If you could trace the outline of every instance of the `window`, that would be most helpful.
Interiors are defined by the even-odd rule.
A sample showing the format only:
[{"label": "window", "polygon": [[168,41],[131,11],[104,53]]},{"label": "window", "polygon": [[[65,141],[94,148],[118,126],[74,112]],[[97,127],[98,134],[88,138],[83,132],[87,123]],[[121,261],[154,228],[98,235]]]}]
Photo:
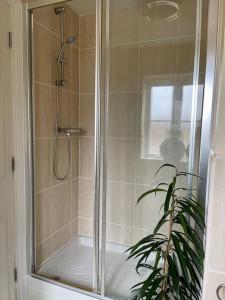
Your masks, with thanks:
[{"label": "window", "polygon": [[[141,135],[141,158],[145,159],[164,160],[162,148],[167,141],[170,146],[169,148],[172,152],[171,144],[176,149],[178,142],[183,150],[182,161],[187,161],[190,136],[190,127],[192,119],[192,102],[193,86],[189,84],[191,76],[186,75],[188,77],[182,76],[183,80],[179,80],[179,85],[171,84],[172,80],[172,77],[164,78],[145,78],[145,81],[143,89],[142,112]],[[202,110],[203,89],[203,85],[198,86],[198,103],[196,115],[196,123],[200,126]]]}]

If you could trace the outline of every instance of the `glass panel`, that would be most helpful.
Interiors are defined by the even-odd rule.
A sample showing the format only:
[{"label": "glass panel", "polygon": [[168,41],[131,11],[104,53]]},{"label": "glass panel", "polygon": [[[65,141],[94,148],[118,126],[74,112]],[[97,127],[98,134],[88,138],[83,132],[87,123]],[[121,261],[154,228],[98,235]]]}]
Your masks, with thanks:
[{"label": "glass panel", "polygon": [[[191,0],[173,1],[110,0],[104,16],[108,25],[108,43],[106,60],[109,64],[109,69],[106,75],[109,81],[108,87],[107,162],[106,228],[105,289],[105,295],[112,298],[127,299],[130,294],[131,287],[146,277],[148,273],[144,270],[139,277],[135,271],[136,261],[132,260],[126,261],[127,255],[124,251],[143,237],[152,232],[160,216],[160,209],[163,199],[146,198],[136,207],[137,198],[144,192],[159,182],[165,182],[169,180],[172,174],[169,170],[163,170],[156,179],[154,175],[159,167],[164,163],[172,163],[184,171],[190,170],[198,174],[200,138],[201,134],[202,106],[204,85],[208,1],[203,0],[201,9],[197,10],[202,1]],[[193,183],[186,180],[180,184],[187,186]]]},{"label": "glass panel", "polygon": [[36,238],[35,242],[36,256],[36,264],[35,269],[37,273],[59,281],[91,290],[93,289],[93,213],[94,191],[94,161],[95,129],[94,125],[95,115],[95,38],[96,4],[94,0],[87,1],[70,1],[33,9],[33,87],[33,109],[34,131],[33,137],[35,166],[34,170],[35,184],[35,218]]}]

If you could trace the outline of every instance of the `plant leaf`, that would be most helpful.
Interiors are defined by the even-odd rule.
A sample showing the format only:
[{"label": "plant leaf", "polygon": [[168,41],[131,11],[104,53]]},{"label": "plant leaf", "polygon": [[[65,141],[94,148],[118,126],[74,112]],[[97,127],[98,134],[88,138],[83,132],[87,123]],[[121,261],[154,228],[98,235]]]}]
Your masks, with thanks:
[{"label": "plant leaf", "polygon": [[171,276],[174,287],[174,288],[177,294],[179,291],[179,273],[177,269],[177,267],[173,260],[171,256],[167,256],[167,258],[169,266],[170,276]]},{"label": "plant leaf", "polygon": [[137,203],[137,204],[145,197],[149,195],[154,193],[154,194],[158,192],[167,192],[167,190],[156,188],[154,189],[152,189],[144,193],[138,198]]},{"label": "plant leaf", "polygon": [[168,222],[167,217],[170,215],[171,211],[169,211],[165,213],[159,221],[154,230],[154,233],[157,233],[162,226],[167,222]]},{"label": "plant leaf", "polygon": [[175,178],[174,176],[173,181],[169,186],[166,197],[165,201],[164,210],[165,213],[169,210],[170,202],[174,189],[176,182],[176,176]]},{"label": "plant leaf", "polygon": [[183,257],[183,252],[180,247],[178,238],[173,234],[172,233],[172,238],[175,249],[176,249],[176,253],[178,257],[182,271],[183,274],[186,281],[189,282],[189,277],[187,267],[185,263],[185,261]]},{"label": "plant leaf", "polygon": [[177,174],[177,170],[176,166],[175,166],[171,164],[164,164],[161,166],[160,167],[155,174],[155,177],[159,172],[160,170],[166,167],[170,167],[175,169]]}]

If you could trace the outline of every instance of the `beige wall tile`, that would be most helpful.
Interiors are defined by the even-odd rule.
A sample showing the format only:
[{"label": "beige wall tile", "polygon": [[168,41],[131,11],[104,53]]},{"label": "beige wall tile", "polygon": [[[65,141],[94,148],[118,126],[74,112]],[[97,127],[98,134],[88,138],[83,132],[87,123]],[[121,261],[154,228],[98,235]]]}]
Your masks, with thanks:
[{"label": "beige wall tile", "polygon": [[76,48],[72,47],[71,49],[72,53],[72,58],[71,56],[72,61],[69,61],[70,66],[72,74],[71,88],[73,92],[79,93],[79,59],[79,50]]},{"label": "beige wall tile", "polygon": [[[55,167],[57,174],[60,178],[65,176],[67,173],[68,168],[69,164],[69,152],[70,150],[68,146],[68,139],[63,137],[56,139],[55,138],[51,140],[51,181],[52,185],[55,185],[59,183],[62,183],[62,181],[57,179],[54,174],[53,171],[54,157],[55,159]],[[64,179],[64,182],[68,180],[71,176],[72,171],[70,166],[69,174],[67,178]]]},{"label": "beige wall tile", "polygon": [[137,200],[139,196],[140,196],[145,192],[151,189],[152,188],[148,187],[137,185],[135,189],[135,212],[134,210],[135,218],[134,225],[136,228],[143,229],[152,233],[153,233],[155,227],[160,219],[162,215],[160,212],[160,209],[163,203],[164,197],[163,199],[163,194],[157,194],[156,198],[155,195],[148,196],[142,199],[143,200],[136,205]]},{"label": "beige wall tile", "polygon": [[47,190],[47,191],[36,194],[35,201],[36,222],[36,242],[38,243],[44,239],[45,239],[51,235],[51,221],[52,215],[51,207],[52,209],[51,203],[50,190]]},{"label": "beige wall tile", "polygon": [[46,139],[42,140],[36,140],[35,143],[35,163],[36,171],[35,175],[36,187],[36,192],[40,191],[49,187],[50,185],[50,166],[51,168],[50,159],[50,140]]},{"label": "beige wall tile", "polygon": [[93,237],[93,221],[92,219],[78,218],[78,234],[81,235],[92,237]]},{"label": "beige wall tile", "polygon": [[138,72],[139,52],[139,48],[138,44],[134,44],[136,45],[116,46],[111,48],[110,58],[111,58],[110,66],[111,68],[110,73],[110,77],[109,90],[114,92],[123,91],[138,91]]},{"label": "beige wall tile", "polygon": [[[78,100],[75,98],[73,93],[69,90],[64,89],[60,89],[59,92],[59,111],[58,116],[59,126],[64,128],[69,127],[77,126],[78,124],[77,116],[78,112],[77,113],[78,107]],[[56,88],[52,86],[51,91],[51,136],[55,137],[56,116],[56,109],[57,101]],[[60,134],[61,137],[64,134]]]},{"label": "beige wall tile", "polygon": [[72,176],[73,178],[77,178],[79,175],[79,141],[78,137],[72,137],[71,140],[71,150],[72,166]]},{"label": "beige wall tile", "polygon": [[94,15],[86,15],[80,17],[80,48],[90,48],[95,47],[95,38],[96,16]]},{"label": "beige wall tile", "polygon": [[59,125],[63,127],[71,127],[72,115],[71,111],[72,103],[72,95],[71,91],[63,89],[60,89],[59,94]]},{"label": "beige wall tile", "polygon": [[35,83],[34,87],[35,103],[35,136],[36,138],[45,137],[50,137],[51,133],[50,111],[51,105],[51,101],[50,92],[51,88],[48,86],[36,83]]},{"label": "beige wall tile", "polygon": [[80,50],[80,92],[83,93],[93,93],[95,89],[95,49],[87,49],[85,50]]},{"label": "beige wall tile", "polygon": [[72,127],[77,128],[79,127],[79,94],[75,93],[72,93],[72,101],[71,106],[72,104],[71,113],[71,123]]},{"label": "beige wall tile", "polygon": [[80,41],[80,33],[79,35],[80,27],[80,18],[74,11],[73,25],[72,23],[73,29],[73,33],[76,38],[76,42],[75,47],[78,47],[79,49]]},{"label": "beige wall tile", "polygon": [[76,38],[75,48],[76,47],[78,47],[79,39],[79,16],[67,5],[65,5],[65,9],[64,26],[64,34],[66,39],[69,36],[75,36]]},{"label": "beige wall tile", "polygon": [[71,46],[65,47],[64,52],[64,57],[65,61],[64,68],[64,73],[65,87],[64,85],[63,89],[67,89],[72,90],[73,77],[72,67],[73,69],[73,46],[69,45]]},{"label": "beige wall tile", "polygon": [[72,237],[79,235],[78,234],[78,219],[77,219],[73,221],[72,220],[71,227],[72,233]]},{"label": "beige wall tile", "polygon": [[61,45],[60,37],[53,34],[51,34],[51,62],[51,84],[52,86],[56,86],[56,81],[58,78],[58,72],[60,72],[60,66],[61,65],[57,64],[57,60],[59,53]]},{"label": "beige wall tile", "polygon": [[44,241],[36,247],[36,252],[37,266],[38,266],[52,254],[51,239],[48,239]]},{"label": "beige wall tile", "polygon": [[74,222],[77,218],[78,220],[78,209],[79,193],[79,179],[77,178],[78,179],[73,179],[71,183],[72,192],[71,193],[72,201],[72,205],[71,216],[73,217],[71,217]]},{"label": "beige wall tile", "polygon": [[[176,37],[179,33],[178,20],[171,22],[150,21],[149,18],[151,16],[149,12],[149,7],[148,9],[147,5],[143,5],[142,12],[141,25],[142,23],[141,36],[141,40],[144,41],[148,41],[158,39],[163,39]],[[159,14],[162,11],[158,8]],[[162,10],[164,9],[166,8],[162,8]]]},{"label": "beige wall tile", "polygon": [[109,139],[108,142],[108,179],[111,180],[127,182],[131,183],[134,182],[135,160],[135,140],[129,140]]},{"label": "beige wall tile", "polygon": [[57,126],[56,121],[56,100],[57,102],[56,97],[56,87],[51,87],[51,136],[54,137],[55,137],[56,127]]},{"label": "beige wall tile", "polygon": [[62,184],[61,184],[57,186],[52,189],[52,210],[53,208],[52,215],[53,219],[52,220],[52,227],[53,233],[61,228],[67,224],[71,221],[71,183],[69,180],[69,182]]},{"label": "beige wall tile", "polygon": [[72,9],[66,5],[65,4],[65,9],[64,26],[64,30],[65,38],[69,37],[67,36],[76,35],[74,34],[75,32],[74,21],[75,15]]},{"label": "beige wall tile", "polygon": [[83,137],[81,138],[80,139],[80,177],[93,178],[94,176],[94,138],[87,138]]},{"label": "beige wall tile", "polygon": [[128,227],[120,225],[114,224],[107,224],[106,227],[106,237],[107,241],[110,241],[123,244],[128,245],[132,244],[133,238],[133,231],[132,227]]},{"label": "beige wall tile", "polygon": [[79,217],[88,218],[90,219],[93,218],[94,200],[94,180],[82,179],[80,179],[79,182],[79,206],[78,215]]},{"label": "beige wall tile", "polygon": [[164,163],[167,163],[163,160],[147,159],[142,157],[141,150],[141,146],[143,141],[140,139],[138,140],[137,141],[137,146],[136,167],[136,180],[137,184],[149,185],[153,185],[158,182],[167,182],[172,174],[172,172],[170,168],[166,168],[162,169],[158,175],[156,177],[155,175],[160,166]]},{"label": "beige wall tile", "polygon": [[140,53],[140,82],[141,86],[145,77],[156,75],[161,75],[159,76],[175,74],[176,70],[176,65],[177,47],[177,43],[176,39],[171,41],[167,41],[147,43],[142,43]]},{"label": "beige wall tile", "polygon": [[[56,118],[56,80],[58,79],[57,68],[57,57],[61,46],[60,35],[60,16],[56,15],[54,9],[58,5],[52,5],[35,10],[35,20],[43,25],[42,27],[35,23],[34,33],[35,73],[35,80],[49,85],[49,87],[36,83],[35,89],[36,123],[36,137],[52,137],[48,140],[37,140],[35,148],[36,174],[36,186],[37,192],[53,185],[58,185],[52,189],[51,196],[53,200],[51,205],[51,201],[47,199],[47,195],[39,194],[37,211],[38,241],[59,230],[52,238],[53,248],[54,252],[78,232],[78,197],[79,190],[78,186],[79,166],[79,143],[78,138],[72,136],[71,143],[71,149],[72,161],[69,177],[65,179],[64,184],[53,176],[53,165]],[[62,127],[79,127],[79,48],[78,50],[79,40],[77,39],[75,44],[65,49],[65,69],[64,67],[66,86],[60,89],[59,96],[59,125]],[[65,5],[65,40],[69,35],[73,35],[78,39],[79,37],[79,18],[70,8]],[[57,168],[60,176],[65,175],[67,167],[68,153],[67,140],[62,134],[58,141],[58,151]],[[39,252],[43,251],[47,252],[45,243]],[[69,225],[62,230],[60,229],[67,224]],[[71,175],[77,179],[71,180]],[[51,215],[52,217],[52,229],[51,226]]]},{"label": "beige wall tile", "polygon": [[95,132],[95,95],[93,94],[89,94],[91,95],[80,95],[80,127],[85,130],[87,136],[93,136],[94,138]]},{"label": "beige wall tile", "polygon": [[177,67],[176,72],[179,73],[192,73],[194,69],[194,64],[195,44],[195,40],[190,40],[180,39],[179,42],[178,52],[177,59]]},{"label": "beige wall tile", "polygon": [[139,5],[130,5],[130,7],[119,8],[114,6],[110,11],[110,39],[112,44],[119,44],[129,42],[135,42],[139,41],[140,37],[140,26],[141,6]]},{"label": "beige wall tile", "polygon": [[71,225],[67,225],[69,226],[66,226],[62,229],[56,232],[52,237],[52,248],[53,252],[54,252],[58,250],[64,245],[71,239]]},{"label": "beige wall tile", "polygon": [[[181,3],[180,8],[179,25],[180,35],[195,35],[196,29],[197,8],[197,5],[195,0],[192,0],[188,1],[183,1],[183,3]],[[204,12],[202,15],[204,16]],[[189,21],[192,20],[192,22]]]},{"label": "beige wall tile", "polygon": [[50,83],[51,59],[51,36],[50,32],[46,30],[42,27],[37,24],[34,24],[33,36],[34,42],[34,80],[42,82],[48,84]]},{"label": "beige wall tile", "polygon": [[37,9],[34,9],[33,12],[33,18],[35,22],[37,22],[42,25],[49,29],[51,29],[51,11],[52,7],[50,6],[43,6],[45,7],[41,7]]},{"label": "beige wall tile", "polygon": [[55,7],[58,7],[62,5],[52,5],[51,8],[51,30],[56,34],[59,36],[60,36],[60,19],[59,14],[58,16],[55,12]]},{"label": "beige wall tile", "polygon": [[106,216],[107,222],[112,223],[131,226],[133,225],[134,217],[133,212],[134,214],[134,199],[133,201],[134,193],[134,187],[132,184],[128,184],[113,182],[108,182],[107,187],[107,197],[106,202],[107,214]]},{"label": "beige wall tile", "polygon": [[138,242],[142,239],[146,237],[148,235],[152,233],[150,230],[146,230],[138,228],[134,228],[133,240],[133,244],[137,243]]},{"label": "beige wall tile", "polygon": [[[139,94],[135,93],[122,94],[116,93],[112,93],[109,97],[109,102],[108,115],[109,113],[108,120],[108,135],[109,137],[132,138],[136,138],[137,124],[137,106]],[[81,105],[82,107],[82,102]]]}]

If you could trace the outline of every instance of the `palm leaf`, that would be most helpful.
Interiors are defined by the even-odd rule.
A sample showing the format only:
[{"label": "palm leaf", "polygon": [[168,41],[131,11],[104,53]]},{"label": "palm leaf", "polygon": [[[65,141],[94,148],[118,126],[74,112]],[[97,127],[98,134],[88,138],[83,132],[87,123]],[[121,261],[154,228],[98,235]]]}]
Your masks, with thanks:
[{"label": "palm leaf", "polygon": [[[199,236],[204,234],[205,226],[204,213],[204,209],[201,205],[199,200],[193,193],[194,189],[189,189],[186,187],[177,187],[177,178],[183,176],[191,176],[199,179],[203,179],[199,176],[188,172],[180,172],[173,164],[163,164],[156,173],[157,175],[162,168],[168,167],[175,170],[175,174],[169,183],[160,183],[154,188],[144,193],[138,198],[137,203],[147,196],[153,194],[157,197],[158,193],[166,193],[165,199],[162,207],[164,207],[164,213],[160,218],[154,229],[153,233],[142,239],[137,243],[128,249],[129,254],[128,259],[136,259],[136,270],[139,275],[139,269],[144,268],[150,273],[147,279],[136,284],[132,289],[132,299],[139,300],[188,300],[193,299],[200,300],[201,290],[201,281],[203,274],[204,248],[202,240]],[[168,226],[168,233],[164,234],[158,233],[163,226]],[[189,222],[189,218],[194,221],[195,226],[193,226],[193,222]],[[178,193],[182,191],[185,193]]]},{"label": "palm leaf", "polygon": [[168,167],[172,168],[176,170],[176,174],[177,173],[177,169],[176,166],[175,166],[171,164],[164,164],[161,166],[160,167],[155,174],[155,177],[160,171],[160,170],[166,167]]},{"label": "palm leaf", "polygon": [[137,204],[144,198],[149,195],[154,193],[155,194],[159,192],[167,192],[166,190],[158,188],[157,188],[150,190],[144,193],[138,198],[137,203]]},{"label": "palm leaf", "polygon": [[169,186],[166,197],[165,202],[164,209],[164,213],[165,213],[169,210],[171,198],[173,193],[176,182],[176,177],[174,177],[173,181]]},{"label": "palm leaf", "polygon": [[177,294],[179,291],[179,272],[176,265],[171,256],[168,256],[167,258],[169,266],[169,273],[172,279],[174,288]]}]

